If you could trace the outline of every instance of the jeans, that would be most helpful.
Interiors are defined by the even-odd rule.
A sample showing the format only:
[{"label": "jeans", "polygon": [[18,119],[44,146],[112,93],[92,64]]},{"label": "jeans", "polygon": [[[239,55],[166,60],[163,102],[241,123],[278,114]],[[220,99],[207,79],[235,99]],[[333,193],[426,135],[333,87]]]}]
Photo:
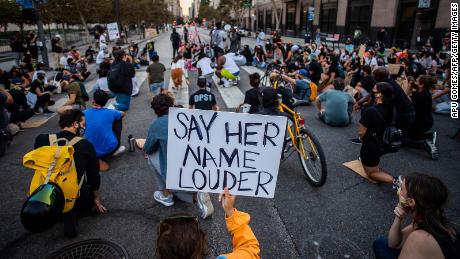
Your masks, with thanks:
[{"label": "jeans", "polygon": [[373,243],[373,250],[376,258],[379,259],[396,259],[398,258],[401,251],[400,249],[394,249],[389,247],[388,244],[388,238],[383,236],[376,239]]},{"label": "jeans", "polygon": [[[158,150],[152,154],[148,154],[148,162],[149,168],[153,171],[155,180],[157,184],[157,187],[156,185],[157,190],[162,190],[166,189],[166,175],[161,175],[159,154]],[[185,202],[193,204],[193,198],[195,194],[195,192],[178,191],[170,190],[173,195],[180,200],[181,200]]]},{"label": "jeans", "polygon": [[154,94],[156,95],[160,93],[161,89],[164,89],[164,82],[156,82],[151,84],[150,85],[150,91]]},{"label": "jeans", "polygon": [[127,94],[118,93],[114,93],[116,99],[116,103],[114,106],[116,109],[121,111],[125,111],[129,109],[131,96]]},{"label": "jeans", "polygon": [[18,65],[21,63],[23,55],[23,52],[12,52],[17,66]]}]

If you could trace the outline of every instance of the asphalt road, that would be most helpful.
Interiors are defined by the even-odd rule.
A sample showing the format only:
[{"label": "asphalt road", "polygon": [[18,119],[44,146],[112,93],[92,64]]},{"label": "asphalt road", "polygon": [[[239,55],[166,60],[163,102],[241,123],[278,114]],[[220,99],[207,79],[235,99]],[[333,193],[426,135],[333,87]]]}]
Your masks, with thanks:
[{"label": "asphalt road", "polygon": [[[300,109],[307,124],[319,139],[325,152],[328,166],[328,176],[326,184],[320,188],[315,188],[308,184],[296,156],[291,157],[281,165],[274,199],[238,197],[236,207],[251,214],[251,226],[260,243],[262,258],[373,258],[372,242],[377,236],[386,235],[393,218],[393,209],[397,202],[396,193],[387,186],[372,184],[342,166],[344,162],[356,159],[359,155],[359,147],[350,143],[350,139],[355,138],[359,113],[354,116],[352,126],[336,128],[324,125],[316,117],[317,109],[311,106]],[[42,258],[67,244],[91,238],[103,238],[117,243],[125,247],[131,258],[153,258],[155,253],[156,228],[162,218],[183,211],[197,214],[197,210],[193,205],[177,202],[175,206],[167,208],[155,202],[152,197],[155,184],[152,173],[140,152],[127,153],[110,162],[112,169],[102,174],[101,192],[104,204],[110,211],[103,215],[94,215],[81,219],[79,237],[72,239],[63,238],[62,221],[46,232],[38,234],[28,233],[22,226],[19,219],[20,208],[25,199],[32,173],[21,165],[22,156],[32,149],[34,139],[38,134],[58,131],[56,116],[40,128],[25,131],[16,137],[7,155],[0,159],[0,181],[2,185],[0,193],[0,234],[0,258]],[[416,171],[437,176],[445,182],[451,193],[451,199],[446,212],[449,218],[460,225],[460,162],[460,140],[451,140],[446,135],[453,134],[460,125],[459,121],[435,114],[435,128],[438,133],[439,161],[431,161],[424,152],[407,149],[383,157],[381,166],[394,175],[405,174]],[[122,139],[124,143],[130,133],[139,138],[146,137],[149,124],[156,117],[149,106],[148,87],[144,83],[138,97],[134,98],[124,123]],[[216,209],[212,218],[199,222],[207,230],[211,257],[231,250],[231,239],[225,228],[224,214],[217,201],[217,195],[211,195]],[[161,34],[156,41],[156,45],[162,61],[168,68],[172,54],[168,34]],[[238,87],[244,93],[249,87],[247,72],[242,69],[241,81]],[[213,88],[220,107],[226,110],[226,105],[219,91]],[[192,74],[190,94],[195,90],[196,75]],[[252,39],[244,39],[243,44],[254,44]]]}]

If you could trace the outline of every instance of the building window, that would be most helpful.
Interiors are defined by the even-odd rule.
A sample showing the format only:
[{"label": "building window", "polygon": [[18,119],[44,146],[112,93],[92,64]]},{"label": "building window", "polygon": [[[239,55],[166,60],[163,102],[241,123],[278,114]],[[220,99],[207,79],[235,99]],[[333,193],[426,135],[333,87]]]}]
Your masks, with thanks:
[{"label": "building window", "polygon": [[348,15],[347,24],[347,34],[352,36],[357,27],[359,27],[363,35],[369,35],[370,24],[371,22],[372,5],[372,1],[362,0],[350,0],[348,6],[347,17]]},{"label": "building window", "polygon": [[274,29],[272,27],[272,10],[270,9],[266,11],[266,21],[265,19],[266,28]]},{"label": "building window", "polygon": [[295,9],[296,3],[289,3],[287,4],[286,21],[286,30],[294,30],[295,22],[295,17],[296,7]]},{"label": "building window", "polygon": [[336,28],[337,12],[337,0],[323,0],[322,2],[321,0],[320,19],[320,28],[322,32],[327,33],[334,33]]},{"label": "building window", "polygon": [[305,31],[306,29],[307,23],[306,25],[307,17],[308,8],[309,7],[301,5],[300,16],[300,28],[298,28],[302,31]]},{"label": "building window", "polygon": [[264,29],[264,15],[263,17],[264,12],[263,10],[259,10],[258,13],[258,28],[260,29]]}]

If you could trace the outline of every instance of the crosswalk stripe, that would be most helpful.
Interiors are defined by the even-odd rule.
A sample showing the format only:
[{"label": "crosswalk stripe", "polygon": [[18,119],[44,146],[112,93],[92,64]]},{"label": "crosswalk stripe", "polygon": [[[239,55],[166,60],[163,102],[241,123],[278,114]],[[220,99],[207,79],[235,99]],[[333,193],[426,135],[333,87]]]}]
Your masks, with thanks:
[{"label": "crosswalk stripe", "polygon": [[237,108],[244,100],[244,95],[241,90],[237,86],[225,87],[218,85],[219,81],[215,76],[213,78],[214,84],[217,88],[228,109]]},{"label": "crosswalk stripe", "polygon": [[[248,74],[257,73],[261,76],[261,78],[265,75],[265,71],[259,68],[251,66],[241,66],[241,68],[245,70]],[[262,83],[264,83],[264,87],[269,87],[270,85],[269,79]]]}]

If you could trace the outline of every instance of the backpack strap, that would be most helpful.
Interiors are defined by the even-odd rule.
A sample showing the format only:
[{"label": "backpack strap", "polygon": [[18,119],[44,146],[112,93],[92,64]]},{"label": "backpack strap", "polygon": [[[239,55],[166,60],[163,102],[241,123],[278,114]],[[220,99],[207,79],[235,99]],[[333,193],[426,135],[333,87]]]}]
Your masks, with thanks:
[{"label": "backpack strap", "polygon": [[68,142],[69,147],[70,146],[73,146],[79,142],[79,141],[83,139],[82,137],[77,137],[77,136],[75,137]]},{"label": "backpack strap", "polygon": [[49,137],[49,145],[52,146],[59,144],[56,142],[58,142],[57,139],[57,135],[55,134],[50,134]]}]

